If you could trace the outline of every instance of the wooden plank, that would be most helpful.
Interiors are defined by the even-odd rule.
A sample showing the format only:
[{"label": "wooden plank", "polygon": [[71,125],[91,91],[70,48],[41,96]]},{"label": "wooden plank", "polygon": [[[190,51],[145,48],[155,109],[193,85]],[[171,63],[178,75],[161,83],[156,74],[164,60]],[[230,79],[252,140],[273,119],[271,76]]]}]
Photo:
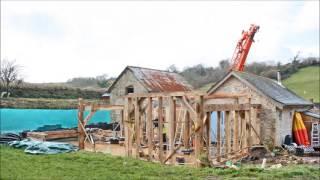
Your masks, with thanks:
[{"label": "wooden plank", "polygon": [[233,151],[235,151],[239,150],[239,111],[234,111],[234,134],[233,147]]},{"label": "wooden plank", "polygon": [[[174,153],[174,147],[175,143],[174,141],[175,131],[174,127],[175,129],[175,124],[174,124],[176,116],[175,118],[175,110],[176,112],[175,106],[175,102],[172,96],[170,97],[169,98],[169,117],[168,121],[169,125],[169,148],[170,146],[169,152],[170,154]],[[172,165],[174,163],[174,159],[172,157],[171,161]]]},{"label": "wooden plank", "polygon": [[127,123],[128,129],[127,128],[128,132],[128,154],[131,158],[132,154],[132,141],[133,137],[132,134],[133,134],[131,129],[132,127],[132,123],[131,125],[132,119],[132,117],[130,111],[131,113],[131,109],[133,109],[132,104],[132,98],[128,98],[128,107],[127,111],[128,115],[127,113],[128,118],[128,122],[129,122],[131,123]]},{"label": "wooden plank", "polygon": [[231,120],[230,115],[230,111],[226,111],[225,114],[225,142],[224,153],[229,153],[231,149],[231,144],[230,140],[231,142],[230,131],[230,122]]},{"label": "wooden plank", "polygon": [[163,162],[163,101],[162,97],[159,97],[158,100],[158,128],[159,132],[158,130],[159,142],[159,160],[162,164]]},{"label": "wooden plank", "polygon": [[179,150],[182,145],[183,144],[179,144],[176,148],[172,149],[174,150],[170,152],[170,153],[164,161],[163,163],[165,163],[170,159],[172,159],[172,156],[177,152],[175,151]]},{"label": "wooden plank", "polygon": [[129,126],[128,120],[129,116],[128,118],[129,111],[128,113],[128,98],[125,98],[124,103],[124,114],[123,118],[125,119],[123,119],[124,125],[124,129],[125,141],[124,146],[125,144],[125,154],[128,158],[129,154],[129,136],[128,131],[129,133],[129,129],[128,124]]},{"label": "wooden plank", "polygon": [[185,117],[184,130],[184,139],[183,137],[184,144],[184,148],[189,149],[190,145],[189,141],[190,135],[190,114],[187,110]]},{"label": "wooden plank", "polygon": [[228,111],[239,110],[237,111],[242,110],[250,110],[250,107],[254,107],[257,108],[261,106],[258,104],[250,104],[246,103],[248,104],[209,104],[205,105],[204,110],[205,112],[222,111]]},{"label": "wooden plank", "polygon": [[90,111],[94,108],[96,110],[123,110],[124,108],[124,106],[122,105],[105,105],[99,104],[93,105],[95,104],[89,104],[91,105],[86,104],[85,109],[85,110],[89,110]]},{"label": "wooden plank", "polygon": [[123,96],[123,98],[128,97],[134,98],[135,97],[151,97],[155,98],[160,97],[169,97],[173,96],[176,97],[180,97],[184,96],[193,97],[204,96],[205,99],[214,98],[235,98],[248,96],[247,94],[241,93],[216,93],[212,95],[207,95],[207,93],[206,92],[198,91],[181,91],[179,92],[168,92],[150,93],[139,93],[129,94],[125,96]]},{"label": "wooden plank", "polygon": [[124,111],[122,110],[120,110],[120,136],[123,137],[124,137]]},{"label": "wooden plank", "polygon": [[147,117],[146,121],[147,125],[147,132],[148,148],[148,160],[151,161],[152,157],[152,147],[153,149],[152,145],[153,141],[152,134],[153,127],[152,129],[153,124],[152,119],[152,99],[153,98],[149,97],[147,99],[148,104],[147,109]]},{"label": "wooden plank", "polygon": [[241,148],[247,147],[247,132],[246,127],[247,117],[246,113],[247,115],[247,111],[243,111],[239,112],[241,113]]},{"label": "wooden plank", "polygon": [[221,161],[221,156],[220,158],[221,152],[221,132],[220,134],[221,128],[221,111],[218,111],[217,114],[217,150],[216,157],[217,155],[216,161],[219,162]]},{"label": "wooden plank", "polygon": [[84,112],[83,99],[79,98],[78,103],[78,129],[79,135],[78,139],[79,149],[82,150],[85,148],[85,132],[83,128],[81,126],[83,125],[84,121]]},{"label": "wooden plank", "polygon": [[[197,122],[195,127],[199,126],[199,130],[195,132],[195,153],[196,159],[199,159],[202,153],[203,149],[203,126],[204,110],[203,112],[204,101],[203,96],[199,96],[197,99],[196,108],[197,118],[196,122]],[[198,166],[199,166],[198,162],[197,165]]]},{"label": "wooden plank", "polygon": [[[246,115],[248,116],[247,119],[247,144],[250,148],[252,145],[252,139],[253,141],[251,127],[252,122],[251,119],[253,111],[252,112],[253,107],[250,107],[250,108],[247,113]],[[248,98],[248,103],[251,104],[251,98]]]},{"label": "wooden plank", "polygon": [[190,104],[185,96],[183,96],[181,100],[181,102],[185,109],[187,109],[189,113],[189,115],[194,121],[196,118],[196,112],[192,106],[191,104],[190,106]]},{"label": "wooden plank", "polygon": [[210,133],[211,135],[210,131],[211,133],[211,114],[212,113],[208,112],[206,114],[207,119],[206,124],[206,139],[207,145],[206,143],[207,153],[207,157],[210,162],[211,155],[210,152],[211,140]]},{"label": "wooden plank", "polygon": [[262,144],[262,141],[260,135],[260,122],[258,117],[257,119],[257,110],[256,108],[252,108],[252,116],[251,127],[253,131],[252,137],[253,139],[253,143],[256,144]]},{"label": "wooden plank", "polygon": [[150,93],[139,93],[129,94],[125,96],[122,96],[123,98],[128,97],[151,97],[155,98],[162,97],[169,97],[167,98],[174,97],[180,97],[184,96],[193,97],[202,95],[206,95],[206,93],[201,91],[181,91],[177,92],[168,92]]},{"label": "wooden plank", "polygon": [[214,94],[205,96],[204,98],[205,100],[209,99],[213,99],[226,98],[233,98],[244,97],[248,96],[247,94],[243,93],[216,93]]},{"label": "wooden plank", "polygon": [[135,127],[136,143],[136,158],[139,158],[140,146],[141,144],[140,137],[141,139],[140,134],[140,111],[139,109],[138,98],[135,98],[134,102],[134,106],[135,110],[134,109],[135,117]]},{"label": "wooden plank", "polygon": [[251,128],[252,130],[251,125],[251,111],[249,110],[250,111],[246,111],[246,117],[247,115],[246,120],[246,128],[247,132],[246,133],[246,137],[247,139],[246,138],[247,143],[246,143],[248,147],[251,147],[252,145],[252,133]]}]

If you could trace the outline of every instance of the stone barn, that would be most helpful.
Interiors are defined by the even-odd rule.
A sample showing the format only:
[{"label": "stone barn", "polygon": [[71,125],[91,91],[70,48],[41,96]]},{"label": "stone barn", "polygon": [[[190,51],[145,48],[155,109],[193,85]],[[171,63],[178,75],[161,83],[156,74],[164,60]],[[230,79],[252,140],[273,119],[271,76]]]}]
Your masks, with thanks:
[{"label": "stone barn", "polygon": [[[190,91],[194,88],[180,75],[176,73],[160,70],[131,66],[127,66],[121,73],[114,82],[108,89],[106,92],[110,94],[110,103],[113,105],[124,105],[124,100],[122,96],[132,93],[142,93],[165,92],[186,91]],[[112,113],[112,121],[118,121],[120,118],[120,114]]]},{"label": "stone barn", "polygon": [[[251,95],[251,103],[256,104],[261,104],[261,107],[257,115],[257,117],[260,121],[259,133],[262,140],[265,144],[271,144],[279,146],[283,143],[286,135],[292,135],[292,128],[293,116],[295,111],[305,111],[313,107],[312,103],[300,97],[282,85],[281,82],[267,78],[244,72],[231,71],[220,81],[211,87],[208,91],[208,95],[213,95],[216,93],[242,93]],[[228,103],[245,103],[244,101],[248,101],[248,98],[240,98],[238,99],[215,99],[210,102],[219,104]]]}]

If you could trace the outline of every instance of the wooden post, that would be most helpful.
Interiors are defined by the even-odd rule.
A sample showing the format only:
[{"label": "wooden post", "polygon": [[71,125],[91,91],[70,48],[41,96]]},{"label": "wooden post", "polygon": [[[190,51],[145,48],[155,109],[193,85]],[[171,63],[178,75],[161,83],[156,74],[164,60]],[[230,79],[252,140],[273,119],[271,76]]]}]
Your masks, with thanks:
[{"label": "wooden post", "polygon": [[217,155],[216,153],[217,159],[216,158],[217,162],[220,162],[221,160],[221,133],[220,135],[221,125],[220,127],[221,123],[221,113],[219,110],[217,113]]},{"label": "wooden post", "polygon": [[245,147],[249,146],[250,148],[251,146],[251,128],[250,123],[251,125],[250,118],[250,110],[246,110],[245,113],[245,136],[246,134],[245,139],[246,137],[245,142]]},{"label": "wooden post", "polygon": [[132,107],[132,98],[128,98],[127,113],[127,134],[128,138],[127,142],[128,150],[128,156],[132,157],[132,133],[131,129],[132,125],[131,112],[130,114]]},{"label": "wooden post", "polygon": [[163,162],[163,101],[162,97],[159,97],[158,100],[158,128],[159,132],[158,130],[159,142],[159,160],[162,164]]},{"label": "wooden post", "polygon": [[[195,153],[196,159],[199,159],[203,149],[203,115],[203,96],[199,96],[196,105],[196,123],[199,128],[199,129],[195,134]],[[198,163],[197,166],[199,165]]]},{"label": "wooden post", "polygon": [[128,122],[129,120],[129,114],[128,99],[130,98],[125,98],[124,109],[124,121],[123,119],[124,123],[124,127],[125,141],[125,152],[126,156],[127,156],[131,155],[129,153],[129,126],[128,128],[129,124]]},{"label": "wooden post", "polygon": [[247,111],[241,111],[241,119],[242,131],[241,129],[242,134],[241,147],[242,149],[247,147],[247,127],[246,129],[247,120],[248,114],[247,116]]},{"label": "wooden post", "polygon": [[138,100],[140,99],[136,98],[135,99],[134,104],[135,112],[134,110],[135,118],[135,133],[136,137],[135,135],[136,143],[136,158],[139,158],[140,147],[141,143],[140,138],[140,110]]},{"label": "wooden post", "polygon": [[254,143],[260,144],[262,143],[260,139],[261,138],[260,135],[261,134],[260,131],[261,133],[260,128],[260,120],[257,116],[257,110],[255,107],[253,110],[252,120],[254,123],[255,130],[257,134],[255,134],[255,136],[256,142]]},{"label": "wooden post", "polygon": [[234,135],[233,146],[233,150],[234,152],[239,150],[239,111],[234,111]]},{"label": "wooden post", "polygon": [[190,115],[188,111],[186,109],[186,114],[185,118],[184,127],[183,140],[184,148],[189,149],[190,145],[189,146],[190,142],[189,144],[190,132]]},{"label": "wooden post", "polygon": [[147,99],[148,104],[147,107],[147,132],[148,148],[148,160],[151,161],[152,157],[152,145],[153,141],[152,132],[153,128],[152,115],[152,99],[153,98],[149,97]]},{"label": "wooden post", "polygon": [[[251,118],[253,112],[252,109],[254,108],[250,107],[250,109],[247,113],[246,116],[248,117],[246,118],[248,122],[247,123],[247,144],[250,148],[252,145],[252,132],[251,130],[252,126],[251,128],[252,123]],[[251,98],[248,98],[248,102],[250,106],[251,104]]]},{"label": "wooden post", "polygon": [[224,155],[225,153],[227,158],[229,156],[226,154],[230,153],[231,148],[231,144],[230,139],[231,141],[230,134],[230,111],[225,111],[225,140],[224,147],[225,145],[224,151]]},{"label": "wooden post", "polygon": [[[174,153],[174,147],[175,143],[174,141],[175,131],[174,127],[175,129],[175,117],[176,119],[175,113],[176,109],[175,108],[175,102],[172,96],[170,96],[169,99],[169,121],[168,119],[169,123],[169,144],[170,150],[169,148],[170,152],[169,150],[170,153]],[[171,157],[171,161],[172,165],[174,163],[174,159],[172,158]]]},{"label": "wooden post", "polygon": [[210,150],[211,142],[210,132],[211,128],[211,112],[207,112],[206,118],[207,116],[206,127],[206,135],[207,145],[206,143],[207,147],[207,157],[209,161],[211,158]]},{"label": "wooden post", "polygon": [[82,150],[85,148],[85,133],[83,128],[82,127],[83,123],[84,125],[84,110],[83,99],[81,98],[79,98],[78,103],[79,101],[78,106],[78,132],[79,134],[78,139],[79,149]]},{"label": "wooden post", "polygon": [[123,137],[124,137],[124,114],[123,110],[120,110],[120,117],[121,115],[120,124],[120,136]]}]

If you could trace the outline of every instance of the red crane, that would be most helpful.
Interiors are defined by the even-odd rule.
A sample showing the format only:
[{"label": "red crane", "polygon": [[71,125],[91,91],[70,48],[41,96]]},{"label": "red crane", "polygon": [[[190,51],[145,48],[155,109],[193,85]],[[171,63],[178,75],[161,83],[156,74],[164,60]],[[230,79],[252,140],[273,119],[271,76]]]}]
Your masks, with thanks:
[{"label": "red crane", "polygon": [[242,36],[238,42],[232,58],[231,61],[231,65],[230,70],[243,71],[244,69],[245,62],[251,46],[252,42],[254,42],[254,37],[255,33],[259,30],[259,26],[252,24],[251,23],[250,29],[247,31],[242,31]]}]

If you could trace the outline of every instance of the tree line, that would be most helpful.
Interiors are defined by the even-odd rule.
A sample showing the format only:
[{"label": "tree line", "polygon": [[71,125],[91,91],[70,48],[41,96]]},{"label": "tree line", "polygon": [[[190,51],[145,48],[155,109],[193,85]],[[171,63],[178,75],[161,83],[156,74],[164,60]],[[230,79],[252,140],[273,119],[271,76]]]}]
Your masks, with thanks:
[{"label": "tree line", "polygon": [[[319,57],[312,57],[300,58],[298,53],[297,55],[293,57],[289,63],[283,64],[280,62],[275,63],[273,62],[255,62],[245,65],[245,71],[258,75],[270,78],[275,79],[277,78],[277,74],[278,70],[281,73],[282,79],[286,79],[296,72],[301,68],[309,66],[319,66],[320,64]],[[175,72],[180,74],[195,88],[199,88],[207,84],[216,82],[223,78],[229,71],[230,64],[229,60],[225,59],[220,61],[218,67],[208,67],[201,64],[185,68],[181,71],[178,70],[175,65],[171,65],[166,69],[171,72]]]}]

